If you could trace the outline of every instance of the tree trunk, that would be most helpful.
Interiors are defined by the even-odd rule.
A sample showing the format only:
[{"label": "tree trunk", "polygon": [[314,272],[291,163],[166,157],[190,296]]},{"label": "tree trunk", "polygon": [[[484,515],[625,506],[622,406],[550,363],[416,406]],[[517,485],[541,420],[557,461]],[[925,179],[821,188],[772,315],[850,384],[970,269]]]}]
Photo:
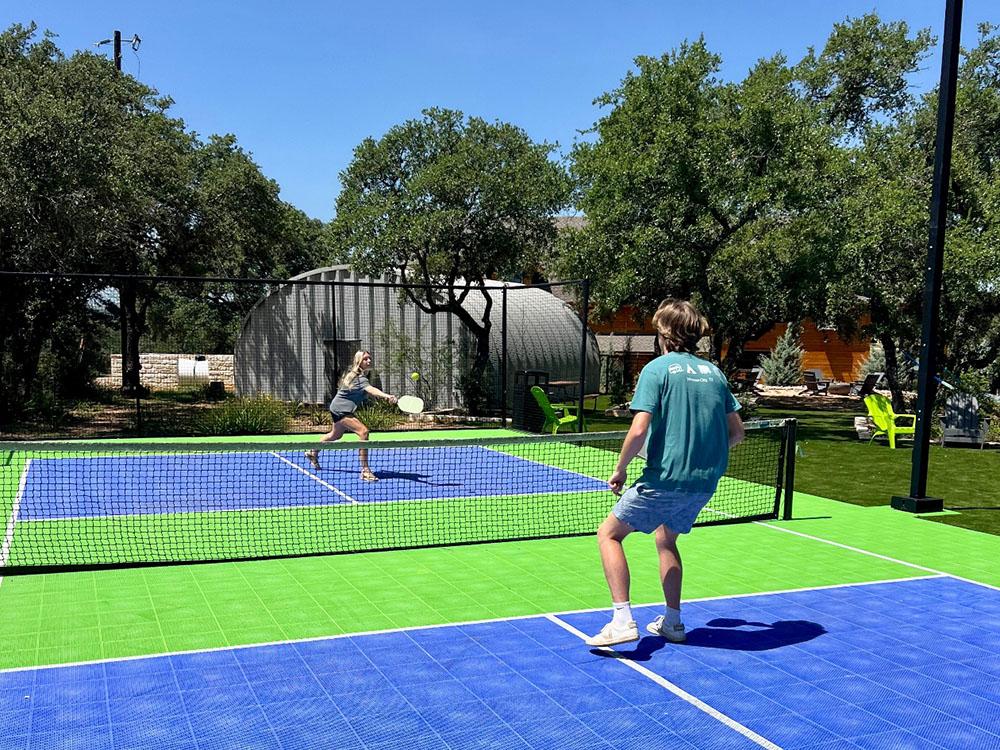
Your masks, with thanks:
[{"label": "tree trunk", "polygon": [[124,313],[125,334],[124,339],[124,350],[122,354],[122,394],[128,397],[142,397],[146,391],[141,384],[140,357],[141,336],[145,331],[145,313],[139,309],[137,289],[134,281],[129,280],[122,283],[119,289],[119,303]]},{"label": "tree trunk", "polygon": [[481,320],[477,321],[460,303],[449,306],[452,311],[476,338],[476,350],[470,371],[463,376],[462,391],[470,414],[477,415],[484,414],[491,405],[492,385],[488,376],[490,355],[490,335],[492,324],[490,317],[493,304],[492,298],[481,281],[479,286],[485,300],[485,304]]},{"label": "tree trunk", "polygon": [[885,376],[891,393],[891,400],[894,411],[901,413],[905,411],[905,405],[902,388],[897,377],[898,369],[898,359],[895,341],[890,335],[879,336],[885,356],[886,368]]}]

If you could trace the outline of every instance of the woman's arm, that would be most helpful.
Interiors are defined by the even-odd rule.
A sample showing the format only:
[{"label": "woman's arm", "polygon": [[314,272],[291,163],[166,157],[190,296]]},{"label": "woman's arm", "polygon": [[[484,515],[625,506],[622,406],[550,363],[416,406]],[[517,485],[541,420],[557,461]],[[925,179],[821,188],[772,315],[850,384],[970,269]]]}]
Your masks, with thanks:
[{"label": "woman's arm", "polygon": [[624,440],[618,462],[614,471],[608,482],[609,487],[616,495],[621,493],[627,478],[627,468],[632,459],[636,456],[643,447],[648,429],[651,422],[652,414],[648,412],[638,411],[634,417],[628,433]]},{"label": "woman's arm", "polygon": [[397,397],[394,395],[386,393],[371,385],[367,385],[364,390],[367,394],[377,398],[379,398],[387,400],[394,404],[397,402]]}]

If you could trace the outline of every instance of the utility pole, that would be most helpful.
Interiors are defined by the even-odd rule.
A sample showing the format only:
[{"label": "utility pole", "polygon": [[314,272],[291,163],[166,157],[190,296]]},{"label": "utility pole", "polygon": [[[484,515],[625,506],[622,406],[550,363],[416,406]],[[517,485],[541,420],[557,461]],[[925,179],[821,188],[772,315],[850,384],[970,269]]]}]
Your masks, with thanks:
[{"label": "utility pole", "polygon": [[[128,333],[128,326],[125,302],[126,297],[134,301],[134,282],[124,281],[118,286],[118,295],[121,360],[121,386],[122,392],[130,395],[139,393],[140,382],[138,372],[131,364],[128,349],[129,340]],[[98,47],[113,42],[113,58],[116,71],[120,74],[122,67],[122,55],[121,44],[122,36],[120,30],[114,30],[113,39],[104,39],[94,44]],[[131,43],[132,49],[137,51],[141,42],[140,38],[134,33]]]}]

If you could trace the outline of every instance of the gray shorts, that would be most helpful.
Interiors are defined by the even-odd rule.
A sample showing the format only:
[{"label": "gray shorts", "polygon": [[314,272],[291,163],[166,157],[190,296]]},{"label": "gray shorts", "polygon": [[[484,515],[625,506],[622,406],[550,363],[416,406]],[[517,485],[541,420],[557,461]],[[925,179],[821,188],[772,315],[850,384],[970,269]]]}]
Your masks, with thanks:
[{"label": "gray shorts", "polygon": [[633,485],[624,492],[612,511],[619,520],[644,533],[651,533],[662,524],[675,533],[688,533],[699,513],[708,502],[713,493],[701,492],[697,493],[659,490]]}]

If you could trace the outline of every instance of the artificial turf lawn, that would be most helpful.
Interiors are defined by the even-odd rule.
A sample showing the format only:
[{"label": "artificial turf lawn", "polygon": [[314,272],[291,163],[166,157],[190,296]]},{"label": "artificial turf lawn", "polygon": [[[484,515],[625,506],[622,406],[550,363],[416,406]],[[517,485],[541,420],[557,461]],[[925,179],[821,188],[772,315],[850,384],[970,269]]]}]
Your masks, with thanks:
[{"label": "artificial turf lawn", "polygon": [[[0,585],[0,609],[6,622],[0,641],[0,669],[229,646],[404,627],[605,607],[608,597],[593,536],[564,539],[277,560],[7,576]],[[936,524],[885,508],[865,508],[798,494],[793,521],[697,529],[681,542],[685,561],[685,599],[692,599],[926,575],[930,572],[799,536],[811,535],[997,586],[1000,574],[993,562],[1000,557],[1000,538]],[[652,539],[637,534],[626,541],[633,568],[632,600],[640,604],[661,600]]]},{"label": "artificial turf lawn", "polygon": [[[877,440],[870,445],[858,439],[853,426],[853,413],[810,410],[758,409],[759,418],[793,417],[797,419],[800,452],[796,460],[795,486],[798,491],[864,506],[888,505],[892,495],[909,495],[912,461],[912,441],[897,442],[897,450],[890,449],[884,441]],[[995,478],[1000,472],[1000,450],[930,445],[927,479],[927,495],[944,499],[945,508],[958,513],[929,517],[929,521],[1000,535],[1000,485]],[[859,405],[858,416],[865,413],[863,405]]]},{"label": "artificial turf lawn", "polygon": [[[863,506],[888,505],[892,495],[909,495],[912,463],[912,440],[899,440],[895,450],[889,448],[884,438],[871,442],[859,440],[854,429],[853,417],[868,413],[859,399],[855,411],[779,408],[756,408],[753,419],[797,419],[799,454],[796,460],[796,489],[806,493]],[[1000,450],[950,446],[945,448],[932,443],[929,455],[927,495],[944,499],[945,507],[955,513],[924,517],[930,521],[1000,535],[1000,484],[993,479],[1000,473]],[[587,420],[587,428],[594,431],[627,429],[631,420],[594,415]]]}]

